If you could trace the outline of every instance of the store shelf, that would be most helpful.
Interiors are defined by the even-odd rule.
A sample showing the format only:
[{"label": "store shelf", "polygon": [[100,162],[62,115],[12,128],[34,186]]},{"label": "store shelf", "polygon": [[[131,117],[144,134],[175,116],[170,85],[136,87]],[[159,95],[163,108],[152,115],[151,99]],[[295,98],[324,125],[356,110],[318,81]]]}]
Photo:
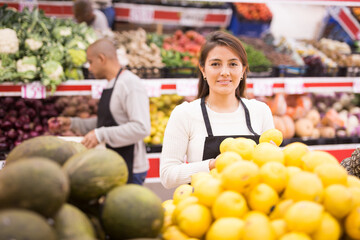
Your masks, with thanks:
[{"label": "store shelf", "polygon": [[[255,94],[253,95],[271,95],[278,92],[284,92],[292,94],[311,92],[317,93],[332,92],[359,92],[360,86],[360,78],[354,77],[340,77],[322,78],[324,77],[292,78],[259,78],[247,79],[247,91]],[[148,79],[142,80],[147,88],[149,96],[159,96],[162,94],[172,94],[176,93],[185,96],[192,96],[196,95],[198,79],[194,78],[186,78],[182,79]],[[80,95],[93,95],[94,88],[98,88],[105,85],[107,80],[69,80],[58,86],[55,93],[47,92],[47,95],[61,96]],[[23,85],[19,84],[3,83],[0,86],[0,96],[21,96],[21,89]]]},{"label": "store shelf", "polygon": [[[200,8],[195,8],[172,6],[151,5],[145,4],[119,3],[115,3],[114,5],[116,16],[116,20],[140,24],[164,24],[188,26],[201,27],[227,27],[231,21],[232,11],[230,8],[226,9]],[[47,16],[52,16],[64,18],[69,18],[73,17],[72,9],[73,3],[72,1],[38,1],[38,7],[44,11]],[[22,9],[25,5],[13,0],[5,0],[0,1],[0,5],[7,4],[11,7],[18,9]],[[30,7],[29,3],[26,4]]]},{"label": "store shelf", "polygon": [[[295,4],[318,5],[326,5],[353,6],[360,6],[360,0],[217,0],[217,2],[236,2],[257,3],[276,3]],[[208,1],[206,0],[198,0],[201,1]]]}]

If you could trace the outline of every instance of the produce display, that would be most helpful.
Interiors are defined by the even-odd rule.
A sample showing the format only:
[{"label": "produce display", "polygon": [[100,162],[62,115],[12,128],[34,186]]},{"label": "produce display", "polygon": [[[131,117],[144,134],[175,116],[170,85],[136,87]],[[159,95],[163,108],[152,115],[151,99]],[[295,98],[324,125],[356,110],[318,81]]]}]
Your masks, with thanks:
[{"label": "produce display", "polygon": [[33,137],[49,134],[48,129],[47,122],[49,118],[58,116],[60,112],[55,106],[56,97],[51,97],[43,100],[35,99],[23,99],[19,97],[0,97],[0,152],[8,152],[23,141]]},{"label": "produce display", "polygon": [[157,145],[162,144],[165,130],[168,120],[173,109],[185,99],[183,97],[175,94],[172,95],[162,95],[159,97],[154,97],[150,98],[150,106],[151,128],[151,132],[149,136],[144,139],[144,142],[149,145]]},{"label": "produce display", "polygon": [[357,137],[360,129],[359,114],[360,110],[358,100],[358,96],[350,93],[316,94],[288,95],[281,93],[277,93],[274,97],[260,100],[265,101],[269,106],[273,114],[275,128],[281,131],[285,139],[290,139],[296,137],[306,139]]},{"label": "produce display", "polygon": [[143,238],[152,238],[157,237],[163,225],[164,213],[159,197],[145,187],[133,184],[127,184],[128,172],[124,159],[114,151],[107,149],[81,149],[75,146],[79,143],[65,141],[53,136],[40,136],[28,140],[15,147],[9,154],[6,165],[0,172],[0,224],[2,231],[0,231],[0,239],[27,239],[31,240],[48,239],[89,239],[93,240]]},{"label": "produce display", "polygon": [[250,21],[257,21],[268,22],[272,20],[272,14],[270,10],[267,6],[266,4],[260,3],[233,3],[237,12],[239,17]]},{"label": "produce display", "polygon": [[88,27],[85,23],[79,25],[70,19],[62,19],[46,17],[43,12],[35,8],[32,12],[25,8],[22,12],[18,12],[4,5],[0,9],[0,50],[1,59],[0,64],[0,82],[6,81],[15,82],[22,82],[26,83],[34,81],[40,81],[45,86],[50,88],[54,91],[59,84],[67,79],[74,79],[76,80],[84,78],[81,67],[86,61],[86,55],[85,51],[88,45],[96,40],[97,36],[93,29]]},{"label": "produce display", "polygon": [[[208,173],[202,172],[191,175],[191,185],[186,184],[178,186],[173,194],[173,199],[167,200],[162,203],[165,210],[164,225],[162,232],[163,239],[204,239],[208,240],[243,239],[311,239],[318,240],[322,239],[331,240],[360,238],[359,224],[360,220],[360,180],[354,176],[348,175],[346,170],[338,163],[337,159],[327,152],[316,150],[309,150],[305,144],[297,142],[288,145],[281,149],[277,146],[283,141],[280,131],[271,129],[262,134],[258,146],[254,141],[243,138],[227,138],[220,145],[220,154],[217,158],[216,167]],[[271,144],[270,140],[277,144]]]}]

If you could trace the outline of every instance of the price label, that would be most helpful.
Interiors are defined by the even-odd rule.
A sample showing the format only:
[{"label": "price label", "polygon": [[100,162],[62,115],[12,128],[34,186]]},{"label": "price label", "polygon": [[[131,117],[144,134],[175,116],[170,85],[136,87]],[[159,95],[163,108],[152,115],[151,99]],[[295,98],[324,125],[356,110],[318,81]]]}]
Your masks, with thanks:
[{"label": "price label", "polygon": [[255,96],[272,96],[273,94],[273,81],[265,80],[260,80],[258,81],[254,81],[253,84],[253,92]]},{"label": "price label", "polygon": [[288,78],[285,82],[285,93],[290,94],[303,94],[304,92],[304,83],[303,79],[297,78],[292,79]]},{"label": "price label", "polygon": [[38,4],[37,0],[20,0],[19,3],[19,10],[20,12],[24,10],[23,9],[27,8],[31,11],[34,10],[32,9],[38,5]]},{"label": "price label", "polygon": [[161,91],[162,86],[162,82],[158,80],[145,80],[143,82],[145,86],[149,97],[157,97],[161,96],[161,95],[162,89]]},{"label": "price label", "polygon": [[129,17],[129,21],[131,22],[140,23],[152,23],[154,20],[154,9],[153,7],[145,6],[138,6],[130,9]]},{"label": "price label", "polygon": [[183,96],[196,96],[198,92],[198,80],[177,80],[176,83],[176,91],[178,95]]},{"label": "price label", "polygon": [[5,165],[6,161],[4,160],[0,160],[0,170],[5,167]]},{"label": "price label", "polygon": [[92,98],[96,99],[100,99],[104,88],[107,86],[108,82],[106,81],[102,81],[94,83],[91,86]]},{"label": "price label", "polygon": [[204,21],[207,14],[206,12],[200,11],[197,9],[188,9],[181,12],[180,25],[187,26],[202,26],[204,25]]},{"label": "price label", "polygon": [[360,93],[360,80],[359,78],[355,78],[353,84],[353,92],[356,93]]},{"label": "price label", "polygon": [[21,90],[21,94],[22,98],[37,99],[42,99],[46,98],[46,88],[39,82],[33,82],[28,84],[22,85]]}]

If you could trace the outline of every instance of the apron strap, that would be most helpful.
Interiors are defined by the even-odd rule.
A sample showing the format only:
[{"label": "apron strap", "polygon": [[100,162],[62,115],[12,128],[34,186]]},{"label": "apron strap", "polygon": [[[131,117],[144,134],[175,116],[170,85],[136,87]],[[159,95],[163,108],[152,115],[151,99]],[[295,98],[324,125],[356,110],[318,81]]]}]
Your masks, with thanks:
[{"label": "apron strap", "polygon": [[121,67],[118,72],[115,79],[113,87],[114,88],[116,84],[117,80],[121,73],[123,69],[122,67]]},{"label": "apron strap", "polygon": [[241,99],[240,97],[240,101],[243,107],[245,112],[246,122],[248,128],[250,132],[254,134],[256,136],[258,136],[258,134],[252,129],[250,117],[249,111],[245,104],[244,103]]},{"label": "apron strap", "polygon": [[210,123],[207,111],[205,105],[205,97],[201,98],[201,108],[203,115],[204,120],[207,131],[209,137],[212,137],[213,135],[212,129]]}]

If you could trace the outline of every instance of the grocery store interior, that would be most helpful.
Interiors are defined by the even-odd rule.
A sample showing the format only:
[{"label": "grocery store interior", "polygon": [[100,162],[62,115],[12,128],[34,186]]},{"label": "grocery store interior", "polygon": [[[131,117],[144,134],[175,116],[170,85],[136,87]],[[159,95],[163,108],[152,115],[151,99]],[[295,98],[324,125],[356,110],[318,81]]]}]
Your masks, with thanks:
[{"label": "grocery store interior", "polygon": [[[146,154],[150,166],[144,184],[163,201],[173,199],[176,188],[167,189],[161,183],[159,173],[162,144],[167,123],[173,109],[185,101],[194,101],[197,95],[199,76],[198,59],[202,45],[211,32],[219,30],[228,32],[240,39],[246,51],[250,70],[248,74],[246,90],[247,98],[265,102],[269,107],[273,116],[275,128],[282,132],[283,139],[280,148],[294,142],[305,143],[310,150],[320,150],[331,154],[339,162],[351,156],[360,143],[360,0],[270,0],[198,1],[176,0],[123,0],[105,1],[114,12],[113,21],[108,28],[100,30],[74,20],[73,0],[0,0],[0,173],[6,169],[6,158],[12,150],[26,140],[45,135],[54,135],[63,140],[81,142],[85,135],[71,130],[55,133],[49,131],[48,119],[59,117],[70,117],[91,118],[97,115],[99,100],[107,81],[103,79],[96,79],[89,68],[86,56],[86,48],[97,39],[106,38],[115,43],[117,56],[121,65],[141,78],[149,97],[151,125],[151,134],[144,139]],[[104,12],[100,4],[94,0],[93,8]]]}]

